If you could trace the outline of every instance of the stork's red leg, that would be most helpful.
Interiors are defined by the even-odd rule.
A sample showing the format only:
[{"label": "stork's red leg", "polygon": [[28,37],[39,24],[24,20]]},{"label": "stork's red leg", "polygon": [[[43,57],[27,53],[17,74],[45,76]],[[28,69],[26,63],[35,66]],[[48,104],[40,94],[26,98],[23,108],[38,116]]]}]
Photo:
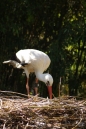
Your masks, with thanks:
[{"label": "stork's red leg", "polygon": [[29,78],[27,78],[26,82],[26,86],[27,94],[29,94]]},{"label": "stork's red leg", "polygon": [[[38,86],[37,86],[34,88],[35,94],[36,96],[38,93]],[[37,84],[38,84],[38,79],[36,77],[35,82]]]}]

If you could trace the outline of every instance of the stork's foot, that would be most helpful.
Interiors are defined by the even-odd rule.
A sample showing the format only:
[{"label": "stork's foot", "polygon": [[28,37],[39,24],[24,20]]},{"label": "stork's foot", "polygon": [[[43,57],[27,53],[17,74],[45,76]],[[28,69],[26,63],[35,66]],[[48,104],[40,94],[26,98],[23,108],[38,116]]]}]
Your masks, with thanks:
[{"label": "stork's foot", "polygon": [[33,98],[34,101],[38,101],[38,98],[39,94],[36,94]]},{"label": "stork's foot", "polygon": [[38,98],[39,94],[35,95],[35,96],[28,94],[28,98],[34,99],[32,100],[34,101],[38,101]]},{"label": "stork's foot", "polygon": [[30,96],[32,95],[28,94],[28,98],[32,97]]}]

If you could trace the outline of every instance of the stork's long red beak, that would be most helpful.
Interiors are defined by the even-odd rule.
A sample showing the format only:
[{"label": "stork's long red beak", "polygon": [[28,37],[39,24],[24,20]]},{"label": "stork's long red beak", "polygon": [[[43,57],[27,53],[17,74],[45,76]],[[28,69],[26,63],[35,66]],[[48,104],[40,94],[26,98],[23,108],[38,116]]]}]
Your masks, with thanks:
[{"label": "stork's long red beak", "polygon": [[50,99],[52,99],[52,86],[47,86]]}]

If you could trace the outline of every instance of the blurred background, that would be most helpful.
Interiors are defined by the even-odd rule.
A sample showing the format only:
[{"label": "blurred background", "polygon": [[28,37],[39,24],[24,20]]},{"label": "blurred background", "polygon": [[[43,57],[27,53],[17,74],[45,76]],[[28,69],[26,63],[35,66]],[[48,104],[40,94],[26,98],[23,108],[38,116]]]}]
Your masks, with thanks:
[{"label": "blurred background", "polygon": [[[0,90],[9,90],[18,92],[26,94],[26,89],[25,85],[26,77],[22,70],[17,69],[13,69],[13,67],[7,65],[3,65],[2,61],[8,60],[14,52],[15,53],[21,49],[37,49],[42,51],[49,55],[49,56],[51,60],[51,64],[48,70],[51,75],[52,75],[54,80],[53,87],[53,94],[56,96],[65,95],[86,97],[86,1],[84,0],[77,0],[79,1],[73,0],[41,0],[6,0],[0,0]],[[48,95],[46,86],[44,86],[44,83],[40,82],[39,90],[40,96],[46,97]],[[32,85],[33,79],[33,74],[31,74],[30,77],[30,86]]]}]

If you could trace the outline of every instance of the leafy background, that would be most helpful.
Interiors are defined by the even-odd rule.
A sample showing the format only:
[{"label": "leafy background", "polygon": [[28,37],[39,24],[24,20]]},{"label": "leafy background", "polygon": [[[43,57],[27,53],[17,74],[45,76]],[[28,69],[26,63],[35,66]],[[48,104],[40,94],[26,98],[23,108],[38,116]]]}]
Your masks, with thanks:
[{"label": "leafy background", "polygon": [[[41,50],[49,55],[51,59],[51,64],[48,70],[52,75],[54,79],[53,90],[54,95],[57,96],[60,94],[63,95],[77,95],[86,97],[86,1],[84,0],[77,0],[79,1],[73,0],[41,0],[43,1],[37,0],[33,0],[35,1],[29,0],[4,0],[2,1],[0,0],[0,89],[3,90],[10,90],[19,92],[24,93],[26,93],[25,86],[25,82],[26,78],[22,70],[12,69],[14,68],[2,64],[3,60],[8,60],[13,53],[16,52],[21,49],[29,48]],[[41,81],[40,83],[41,87],[40,88],[40,95],[46,97],[47,95],[47,90],[43,83]],[[61,93],[59,93],[59,86],[60,76],[61,78]],[[30,75],[30,86],[31,84],[33,75]]]}]

